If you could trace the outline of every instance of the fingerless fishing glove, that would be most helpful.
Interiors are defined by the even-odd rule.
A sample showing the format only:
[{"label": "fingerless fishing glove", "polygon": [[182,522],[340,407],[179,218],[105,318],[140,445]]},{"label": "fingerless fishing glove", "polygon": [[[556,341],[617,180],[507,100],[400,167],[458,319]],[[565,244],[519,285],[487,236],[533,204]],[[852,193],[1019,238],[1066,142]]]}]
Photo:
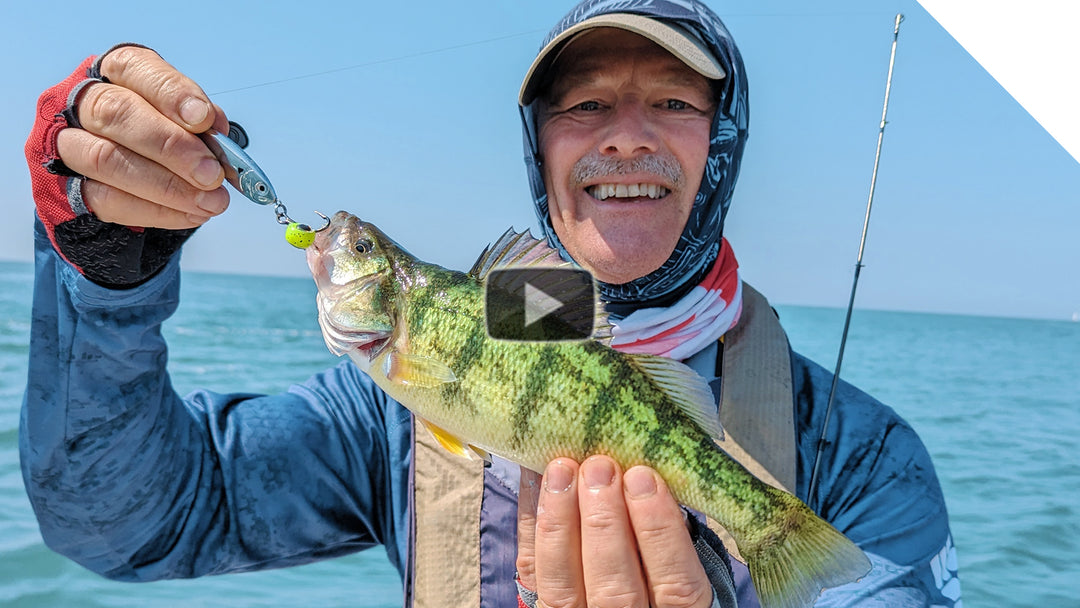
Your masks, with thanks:
[{"label": "fingerless fishing glove", "polygon": [[[195,229],[174,230],[130,227],[101,221],[86,204],[82,195],[83,176],[65,166],[57,151],[57,136],[65,128],[80,128],[78,117],[78,101],[86,87],[96,82],[107,82],[100,73],[100,61],[108,51],[97,58],[89,57],[66,79],[43,92],[38,101],[35,123],[25,145],[37,215],[44,225],[55,250],[82,274],[96,283],[109,288],[130,288],[144,282],[159,271]],[[139,46],[125,44],[116,46]]]}]

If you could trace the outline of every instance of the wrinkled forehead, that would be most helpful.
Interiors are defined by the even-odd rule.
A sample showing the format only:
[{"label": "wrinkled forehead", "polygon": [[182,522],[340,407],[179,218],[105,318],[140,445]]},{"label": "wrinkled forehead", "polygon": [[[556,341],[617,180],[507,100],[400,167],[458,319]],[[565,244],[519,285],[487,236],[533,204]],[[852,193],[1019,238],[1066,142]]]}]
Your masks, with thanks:
[{"label": "wrinkled forehead", "polygon": [[651,80],[654,84],[710,88],[710,81],[687,65],[677,57],[651,40],[635,33],[615,28],[604,27],[587,30],[568,41],[560,51],[546,74],[539,93],[541,98],[550,103],[557,100],[568,91],[576,87],[594,84],[619,71],[629,68],[647,70]]}]

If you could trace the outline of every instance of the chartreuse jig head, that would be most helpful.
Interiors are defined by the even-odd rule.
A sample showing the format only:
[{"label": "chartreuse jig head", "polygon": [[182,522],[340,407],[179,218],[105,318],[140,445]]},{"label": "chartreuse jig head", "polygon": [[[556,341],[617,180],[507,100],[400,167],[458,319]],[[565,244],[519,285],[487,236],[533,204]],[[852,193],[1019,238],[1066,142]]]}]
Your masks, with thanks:
[{"label": "chartreuse jig head", "polygon": [[[313,243],[317,232],[323,230],[326,226],[317,229],[313,229],[307,224],[290,221],[287,225],[285,236],[286,241],[291,245],[300,249],[305,249]],[[329,219],[324,215],[316,211],[315,213],[324,219],[329,226]]]}]

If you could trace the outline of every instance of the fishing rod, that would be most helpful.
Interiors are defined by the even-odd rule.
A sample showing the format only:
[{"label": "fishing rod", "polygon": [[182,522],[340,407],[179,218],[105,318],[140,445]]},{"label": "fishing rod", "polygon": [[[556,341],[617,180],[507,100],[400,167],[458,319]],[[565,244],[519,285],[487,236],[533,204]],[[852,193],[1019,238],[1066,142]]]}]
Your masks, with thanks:
[{"label": "fishing rod", "polygon": [[840,374],[853,308],[860,273],[863,266],[863,258],[877,178],[890,95],[897,44],[900,25],[904,18],[899,12],[895,18],[894,30],[882,113],[868,199],[854,274],[837,360],[826,409],[824,421],[818,442],[808,492],[808,500],[813,500],[819,474],[820,462],[827,441],[826,437]]}]

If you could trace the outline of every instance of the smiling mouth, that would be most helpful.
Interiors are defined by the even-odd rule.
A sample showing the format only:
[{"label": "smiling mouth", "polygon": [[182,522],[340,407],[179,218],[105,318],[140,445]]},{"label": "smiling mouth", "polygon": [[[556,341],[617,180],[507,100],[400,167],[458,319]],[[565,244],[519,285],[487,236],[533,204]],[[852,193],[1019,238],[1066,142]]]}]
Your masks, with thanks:
[{"label": "smiling mouth", "polygon": [[633,198],[646,197],[650,199],[657,199],[665,197],[670,191],[665,187],[649,183],[641,183],[637,184],[599,184],[587,187],[586,192],[593,197],[599,200],[605,200],[609,198]]}]

